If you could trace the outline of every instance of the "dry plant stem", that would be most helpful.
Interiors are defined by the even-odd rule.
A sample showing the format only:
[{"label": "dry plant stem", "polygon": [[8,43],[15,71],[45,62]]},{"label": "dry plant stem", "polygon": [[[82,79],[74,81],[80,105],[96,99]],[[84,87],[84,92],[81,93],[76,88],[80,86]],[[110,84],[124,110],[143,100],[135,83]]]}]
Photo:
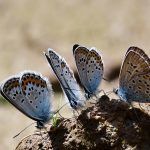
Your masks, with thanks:
[{"label": "dry plant stem", "polygon": [[[54,128],[52,125],[47,128],[48,132],[46,133],[44,132],[40,134],[36,134],[30,135],[23,139],[17,146],[16,150],[29,150],[39,149],[62,150],[80,150],[78,149],[87,150],[107,150],[111,149],[115,150],[126,149],[130,149],[141,150],[150,149],[150,141],[149,143],[150,135],[150,116],[146,114],[139,109],[132,108],[124,102],[113,99],[111,101],[105,94],[93,105],[81,111],[81,114],[76,118],[78,119],[73,118],[69,119],[59,119],[58,122],[57,127]],[[135,111],[140,119],[140,120],[135,116]]]}]

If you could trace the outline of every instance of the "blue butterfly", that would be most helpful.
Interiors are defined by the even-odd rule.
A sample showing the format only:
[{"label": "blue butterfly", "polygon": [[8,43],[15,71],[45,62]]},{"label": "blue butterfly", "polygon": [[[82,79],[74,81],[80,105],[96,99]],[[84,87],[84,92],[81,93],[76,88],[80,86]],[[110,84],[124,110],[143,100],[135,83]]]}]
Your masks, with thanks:
[{"label": "blue butterfly", "polygon": [[4,81],[1,86],[1,95],[19,110],[24,114],[30,118],[36,121],[37,121],[37,128],[42,128],[44,124],[50,120],[53,114],[51,110],[51,101],[53,93],[52,92],[52,88],[50,82],[44,77],[40,74],[36,72],[30,71],[25,71],[21,73],[21,74],[13,76]]},{"label": "blue butterfly", "polygon": [[66,61],[58,54],[53,50],[52,49],[48,49],[48,54],[45,54],[45,55],[47,59],[49,64],[54,72],[60,83],[63,90],[69,101],[70,105],[73,109],[78,109],[84,106],[85,100],[85,98],[83,96],[79,86],[77,83],[76,79],[74,77],[73,73],[69,67]]},{"label": "blue butterfly", "polygon": [[119,88],[114,92],[117,94],[124,100],[130,103],[134,101],[134,102],[145,103],[150,103],[150,58],[145,53],[143,50],[137,47],[130,47],[127,51],[123,62],[121,68],[119,79]]},{"label": "blue butterfly", "polygon": [[104,72],[102,59],[101,56],[100,52],[95,48],[94,47],[90,49],[86,48],[86,47],[75,44],[73,47],[73,52],[77,68],[80,79],[85,91],[87,99],[88,98],[89,98],[94,95],[95,95],[97,91],[103,77],[103,72]]}]

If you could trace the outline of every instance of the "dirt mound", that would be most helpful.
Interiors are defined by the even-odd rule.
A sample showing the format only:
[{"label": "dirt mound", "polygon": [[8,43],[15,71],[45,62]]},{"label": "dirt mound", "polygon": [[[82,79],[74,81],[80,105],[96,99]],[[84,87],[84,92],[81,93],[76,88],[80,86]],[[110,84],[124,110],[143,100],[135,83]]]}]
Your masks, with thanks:
[{"label": "dirt mound", "polygon": [[105,94],[97,101],[93,103],[88,107],[81,111],[81,113],[77,116],[69,119],[61,118],[57,120],[57,126],[54,127],[54,124],[47,127],[47,132],[38,132],[23,139],[18,145],[16,149],[18,150],[23,149],[29,150],[34,149],[51,149],[60,150],[67,149],[76,150],[80,149],[84,150],[96,150],[103,149],[101,150],[114,149],[150,149],[150,145],[149,141],[150,137],[150,132],[149,128],[150,122],[150,116],[146,114],[139,109],[129,107],[125,102],[119,101],[115,99],[110,100]]}]

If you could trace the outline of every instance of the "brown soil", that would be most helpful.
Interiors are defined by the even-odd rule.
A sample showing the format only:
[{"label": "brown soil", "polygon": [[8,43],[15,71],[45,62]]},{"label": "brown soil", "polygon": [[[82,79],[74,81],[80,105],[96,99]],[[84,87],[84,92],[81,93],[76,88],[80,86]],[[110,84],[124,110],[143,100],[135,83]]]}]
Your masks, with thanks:
[{"label": "brown soil", "polygon": [[79,115],[69,119],[62,118],[58,119],[57,124],[57,128],[51,125],[46,128],[47,132],[43,131],[30,135],[23,139],[17,146],[16,150],[24,149],[29,150],[37,149],[70,150],[76,150],[80,149],[85,150],[107,150],[111,149],[115,150],[128,149],[145,150],[150,149],[150,141],[149,143],[150,135],[150,128],[149,130],[150,122],[150,116],[145,113],[139,109],[130,107],[130,106],[122,101],[119,101],[115,99],[110,100],[106,95],[103,95],[98,101],[94,102],[88,107],[81,111]]}]

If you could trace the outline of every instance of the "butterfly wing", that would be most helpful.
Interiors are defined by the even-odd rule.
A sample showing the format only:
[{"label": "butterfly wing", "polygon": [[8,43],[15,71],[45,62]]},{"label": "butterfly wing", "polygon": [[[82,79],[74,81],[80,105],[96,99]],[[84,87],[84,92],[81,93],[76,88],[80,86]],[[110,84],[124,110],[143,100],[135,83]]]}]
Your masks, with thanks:
[{"label": "butterfly wing", "polygon": [[33,116],[39,120],[40,120],[44,123],[48,121],[49,121],[50,118],[52,114],[51,109],[52,90],[52,89],[51,85],[48,80],[48,79],[45,78],[40,74],[36,72],[28,71],[24,71],[26,72],[23,72],[21,77],[20,80],[20,85],[23,93],[26,98],[30,104],[30,108],[32,111],[32,116]]},{"label": "butterfly wing", "polygon": [[75,109],[76,109],[83,106],[84,104],[84,102],[82,94],[78,84],[77,83],[74,77],[73,73],[67,64],[65,60],[60,57],[54,50],[50,49],[48,49],[48,56],[46,53],[45,55],[51,67],[58,79],[61,85],[63,90],[67,97],[72,108]]},{"label": "butterfly wing", "polygon": [[87,73],[88,87],[87,85],[88,89],[92,95],[95,94],[96,90],[97,92],[98,86],[99,86],[101,81],[103,77],[103,64],[101,56],[99,52],[99,51],[94,48],[91,48],[87,57],[86,68]]},{"label": "butterfly wing", "polygon": [[87,66],[86,62],[87,64],[87,58],[89,51],[86,47],[80,46],[79,46],[74,49],[73,47],[73,52],[77,68],[80,79],[81,82],[84,88],[87,93],[90,92],[89,89],[89,85],[88,81],[89,82],[88,80],[86,66]]},{"label": "butterfly wing", "polygon": [[125,99],[129,101],[148,102],[150,102],[150,61],[149,57],[145,54],[145,52],[137,47],[130,47],[127,52],[125,58],[125,59],[122,65],[119,80],[119,95]]},{"label": "butterfly wing", "polygon": [[19,83],[20,77],[18,77],[16,76],[12,77],[6,80],[6,81],[2,83],[1,88],[1,92],[2,96],[6,99],[19,110],[23,113],[29,117],[34,120],[36,120],[38,119],[30,114],[32,114],[32,110],[30,108],[29,110],[30,106],[30,105],[28,101],[24,95],[23,94]]},{"label": "butterfly wing", "polygon": [[102,79],[103,75],[103,64],[100,53],[94,48],[91,48],[89,51],[86,47],[80,46],[79,46],[75,48],[77,49],[73,49],[75,59],[76,63],[80,78],[81,81],[83,86],[84,86],[85,91],[88,95],[88,97],[92,96],[96,92],[99,85]]},{"label": "butterfly wing", "polygon": [[[12,77],[8,79],[3,83],[2,82],[1,88],[1,92],[2,96],[6,99],[12,104],[19,110],[27,116],[32,119],[38,121],[42,121],[43,123],[47,121],[43,116],[40,115],[35,106],[33,102],[33,99],[29,99],[29,97],[25,95],[23,90],[22,89],[22,78],[24,75],[24,73],[22,73],[22,75]],[[24,85],[24,86],[26,90],[29,90],[28,85],[29,84]],[[25,73],[31,74],[31,72],[27,72]],[[40,111],[44,111],[45,108],[44,108]],[[43,113],[44,116],[45,116],[48,115]],[[49,119],[48,117],[47,119]],[[45,102],[45,99],[44,100]],[[39,107],[39,104],[38,105]]]}]

